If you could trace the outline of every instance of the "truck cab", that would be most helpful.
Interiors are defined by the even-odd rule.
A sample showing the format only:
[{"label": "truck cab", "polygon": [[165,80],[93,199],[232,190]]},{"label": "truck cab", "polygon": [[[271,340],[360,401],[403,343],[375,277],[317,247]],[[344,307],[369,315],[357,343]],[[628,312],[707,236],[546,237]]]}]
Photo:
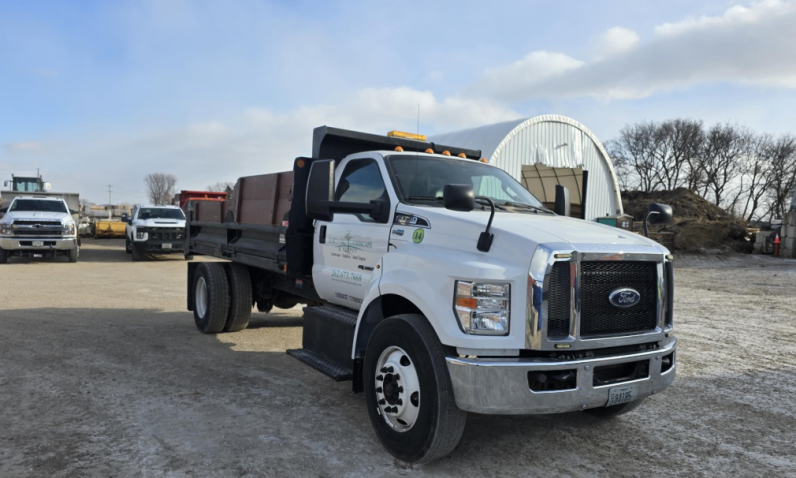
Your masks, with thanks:
[{"label": "truck cab", "polygon": [[126,252],[131,255],[132,261],[141,261],[145,254],[183,254],[182,245],[184,238],[185,216],[182,210],[177,206],[137,206],[129,217],[122,213],[122,219],[125,223],[125,240]]},{"label": "truck cab", "polygon": [[[188,305],[200,330],[206,333],[241,330],[252,310],[239,304],[256,303],[260,310],[305,303],[303,347],[287,353],[337,381],[351,380],[354,392],[364,392],[372,425],[387,451],[408,462],[426,462],[448,454],[461,439],[467,412],[486,414],[534,414],[585,411],[604,418],[619,415],[638,407],[646,397],[664,390],[674,381],[676,341],[673,335],[673,273],[671,252],[649,239],[617,228],[558,215],[548,209],[509,174],[480,160],[481,152],[323,127],[316,130],[313,158],[296,158],[293,172],[292,207],[282,227],[238,224],[232,207],[227,222],[189,221],[186,250],[232,260],[231,264],[213,263],[194,264],[189,267]],[[662,223],[670,219],[671,209],[657,204],[649,216]]]},{"label": "truck cab", "polygon": [[0,263],[6,263],[9,257],[32,257],[36,258],[66,256],[70,262],[77,262],[79,255],[79,241],[77,235],[76,224],[64,198],[41,196],[17,196],[2,211],[5,215],[0,222]]}]

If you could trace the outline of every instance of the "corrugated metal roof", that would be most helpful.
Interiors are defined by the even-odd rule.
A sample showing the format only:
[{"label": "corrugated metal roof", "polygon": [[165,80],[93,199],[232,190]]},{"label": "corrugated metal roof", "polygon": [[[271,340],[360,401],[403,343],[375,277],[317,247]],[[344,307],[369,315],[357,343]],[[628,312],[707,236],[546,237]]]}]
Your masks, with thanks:
[{"label": "corrugated metal roof", "polygon": [[623,212],[618,183],[612,162],[600,141],[585,126],[570,118],[558,115],[544,115],[536,117],[509,121],[433,136],[430,141],[482,150],[483,156],[493,164],[505,170],[518,180],[522,179],[522,166],[540,163],[554,168],[574,168],[581,167],[589,172],[585,218],[589,219]]}]

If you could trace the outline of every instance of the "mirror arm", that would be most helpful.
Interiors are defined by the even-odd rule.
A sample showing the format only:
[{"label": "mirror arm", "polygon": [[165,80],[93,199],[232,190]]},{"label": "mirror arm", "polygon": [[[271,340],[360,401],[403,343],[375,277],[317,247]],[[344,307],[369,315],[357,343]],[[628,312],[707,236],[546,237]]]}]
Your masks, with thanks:
[{"label": "mirror arm", "polygon": [[643,229],[645,237],[649,238],[648,229],[648,221],[651,215],[655,214],[659,214],[659,212],[655,211],[649,211],[646,215],[644,219],[643,225]]},{"label": "mirror arm", "polygon": [[494,202],[490,198],[482,196],[476,196],[476,199],[486,200],[489,203],[491,210],[490,216],[485,231],[480,234],[477,245],[477,249],[482,252],[489,252],[491,247],[494,236],[490,231],[492,223],[495,213],[495,207]]}]

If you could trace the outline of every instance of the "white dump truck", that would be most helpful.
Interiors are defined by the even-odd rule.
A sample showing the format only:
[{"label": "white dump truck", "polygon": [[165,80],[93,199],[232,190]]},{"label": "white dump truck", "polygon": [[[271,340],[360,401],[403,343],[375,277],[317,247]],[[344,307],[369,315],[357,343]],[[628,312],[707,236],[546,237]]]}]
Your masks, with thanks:
[{"label": "white dump truck", "polygon": [[8,205],[3,207],[1,212],[6,213],[0,221],[0,263],[6,263],[9,257],[27,257],[38,258],[63,256],[68,257],[70,262],[77,262],[79,255],[79,240],[73,215],[64,199],[59,197],[31,195],[31,196],[20,195],[13,198]]},{"label": "white dump truck", "polygon": [[[449,454],[461,439],[467,414],[540,414],[581,411],[608,418],[635,409],[649,396],[663,391],[674,381],[676,342],[673,331],[673,268],[669,251],[652,241],[628,231],[559,215],[547,209],[507,172],[481,161],[480,152],[415,140],[320,127],[314,131],[313,157],[297,158],[290,172],[240,178],[229,201],[189,205],[184,254],[205,254],[230,261],[188,264],[187,301],[198,329],[205,333],[233,332],[246,328],[254,304],[262,311],[304,304],[303,347],[286,353],[337,381],[352,380],[353,392],[362,392],[375,433],[391,455],[409,462],[427,462]],[[651,205],[650,223],[665,223],[671,219],[671,207]]]}]

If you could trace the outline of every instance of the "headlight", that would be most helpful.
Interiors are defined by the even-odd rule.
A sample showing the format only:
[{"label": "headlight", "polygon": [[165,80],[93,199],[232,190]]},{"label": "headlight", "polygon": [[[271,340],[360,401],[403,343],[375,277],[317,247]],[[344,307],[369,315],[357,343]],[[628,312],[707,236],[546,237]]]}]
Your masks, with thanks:
[{"label": "headlight", "polygon": [[509,308],[510,294],[510,285],[506,283],[480,283],[461,281],[456,281],[455,288],[455,311],[460,324],[465,333],[479,335],[508,335],[510,312]]},{"label": "headlight", "polygon": [[146,238],[146,230],[140,229],[136,229],[136,238],[142,240]]},{"label": "headlight", "polygon": [[4,224],[0,224],[0,234],[9,235],[13,234],[12,233],[13,228],[12,224],[6,223]]},{"label": "headlight", "polygon": [[75,225],[73,224],[67,224],[63,226],[63,234],[66,235],[75,235]]}]

